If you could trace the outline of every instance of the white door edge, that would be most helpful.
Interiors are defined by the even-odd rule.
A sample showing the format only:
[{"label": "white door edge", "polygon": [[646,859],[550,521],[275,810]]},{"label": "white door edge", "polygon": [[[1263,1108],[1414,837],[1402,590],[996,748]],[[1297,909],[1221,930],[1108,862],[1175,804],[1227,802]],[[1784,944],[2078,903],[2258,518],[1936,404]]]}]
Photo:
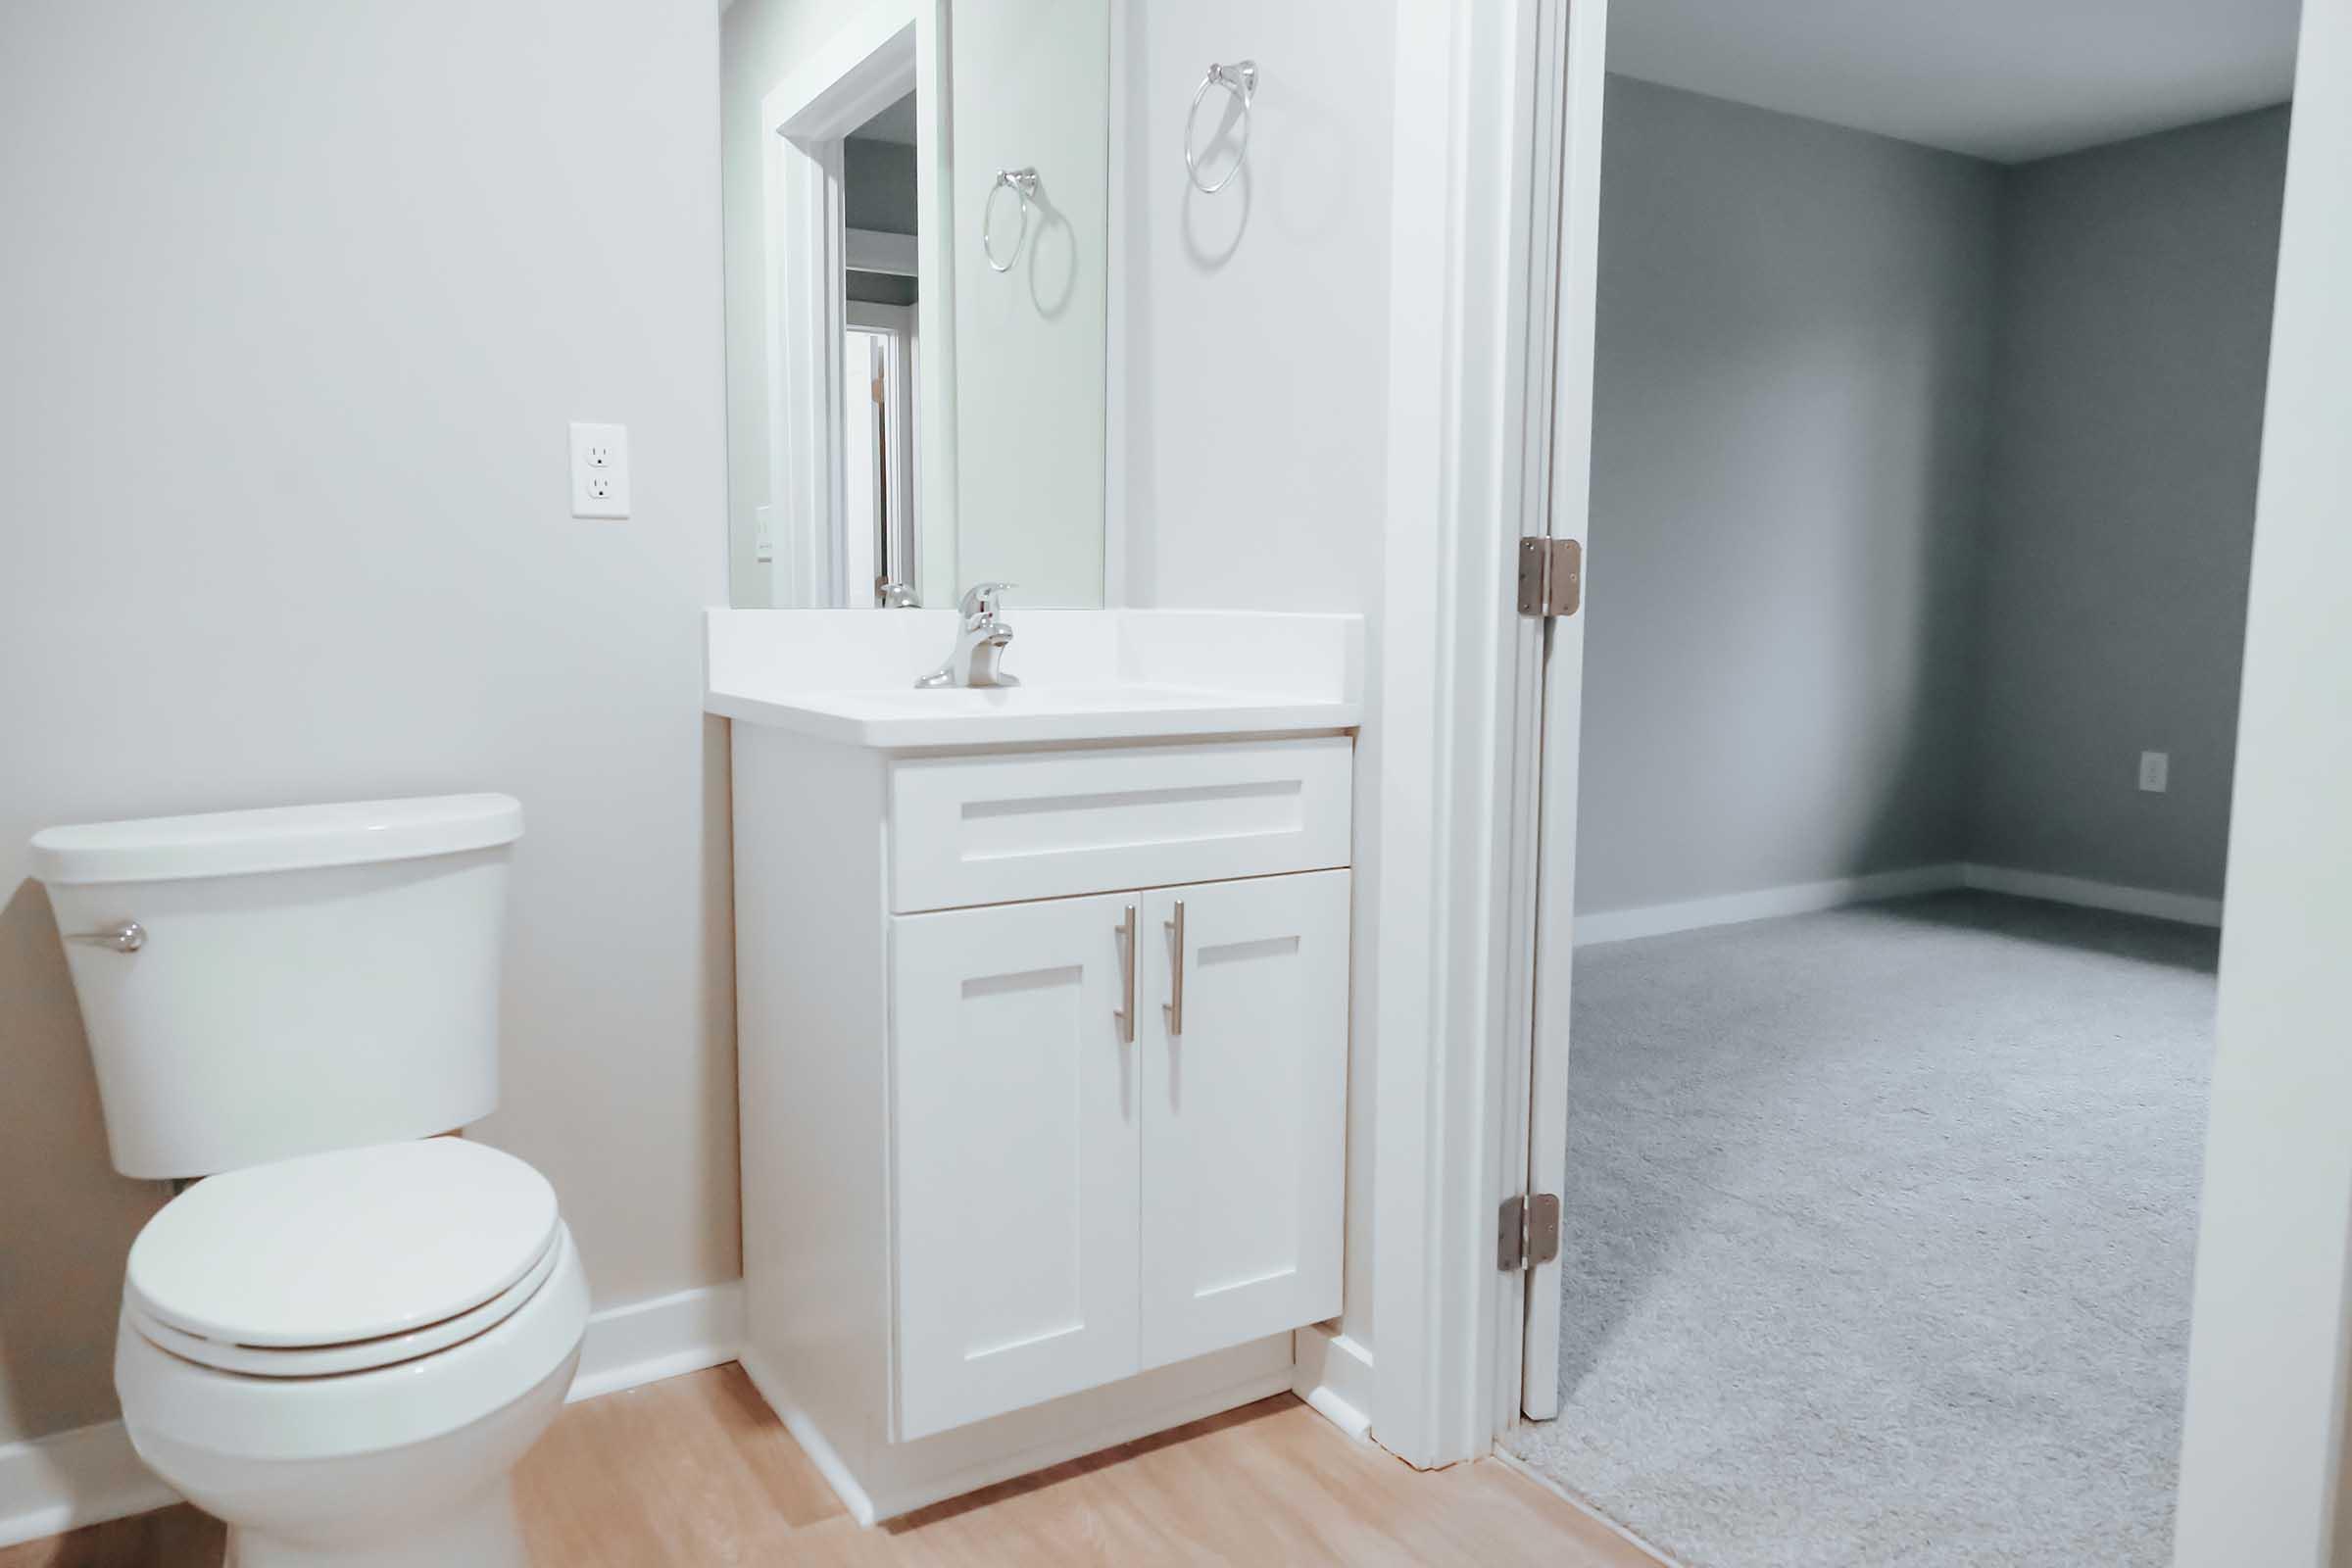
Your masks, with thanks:
[{"label": "white door edge", "polygon": [[[1540,815],[1532,860],[1536,867],[1533,1021],[1528,1040],[1528,1071],[1514,1081],[1527,1085],[1525,1175],[1530,1193],[1559,1193],[1566,1156],[1574,894],[1585,621],[1581,612],[1549,623],[1542,702]],[[1589,544],[1593,358],[1607,14],[1606,0],[1586,0],[1570,9],[1557,62],[1558,152],[1557,301],[1552,370],[1548,533]],[[1527,1273],[1518,1374],[1498,1400],[1496,1433],[1507,1431],[1521,1415],[1545,1420],[1557,1413],[1562,1256],[1556,1255]]]}]

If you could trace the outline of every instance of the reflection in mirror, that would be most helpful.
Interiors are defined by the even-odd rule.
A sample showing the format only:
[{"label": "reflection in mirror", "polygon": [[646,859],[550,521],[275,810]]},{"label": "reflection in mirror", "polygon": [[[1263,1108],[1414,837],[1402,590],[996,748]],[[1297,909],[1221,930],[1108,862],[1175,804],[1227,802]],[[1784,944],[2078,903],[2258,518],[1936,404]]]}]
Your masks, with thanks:
[{"label": "reflection in mirror", "polygon": [[951,80],[955,122],[955,233],[959,584],[999,579],[1019,585],[1014,604],[1065,606],[1102,604],[1109,0],[1020,0],[956,6]]},{"label": "reflection in mirror", "polygon": [[723,15],[722,145],[726,233],[731,599],[738,607],[893,607],[954,604],[961,587],[985,577],[1016,583],[1015,604],[1093,607],[1104,603],[1105,384],[1108,303],[1109,0],[733,0]]},{"label": "reflection in mirror", "polygon": [[848,605],[897,608],[918,603],[918,517],[914,455],[916,309],[918,294],[915,96],[911,91],[865,122],[845,140],[842,186],[844,284],[847,329],[844,356],[844,588]]}]

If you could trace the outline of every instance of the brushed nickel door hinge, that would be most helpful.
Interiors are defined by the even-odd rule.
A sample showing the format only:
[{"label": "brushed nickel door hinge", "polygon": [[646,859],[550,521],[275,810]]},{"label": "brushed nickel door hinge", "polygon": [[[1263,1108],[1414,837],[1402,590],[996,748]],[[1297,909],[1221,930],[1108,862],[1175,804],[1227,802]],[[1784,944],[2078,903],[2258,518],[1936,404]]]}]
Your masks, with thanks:
[{"label": "brushed nickel door hinge", "polygon": [[1559,539],[1528,535],[1519,541],[1517,588],[1517,605],[1520,615],[1544,618],[1574,615],[1581,605],[1581,542],[1573,538]]},{"label": "brushed nickel door hinge", "polygon": [[1497,1234],[1497,1265],[1503,1271],[1522,1271],[1551,1261],[1558,1256],[1560,1202],[1557,1195],[1538,1194],[1507,1198],[1499,1207]]}]

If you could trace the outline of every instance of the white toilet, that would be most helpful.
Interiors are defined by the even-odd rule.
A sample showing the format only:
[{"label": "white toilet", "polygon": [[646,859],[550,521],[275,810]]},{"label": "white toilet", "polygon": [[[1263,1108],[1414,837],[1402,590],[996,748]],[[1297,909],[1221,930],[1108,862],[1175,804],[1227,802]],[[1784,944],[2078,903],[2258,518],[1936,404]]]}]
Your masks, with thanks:
[{"label": "white toilet", "polygon": [[521,1159],[449,1134],[497,1105],[499,966],[508,862],[522,826],[519,804],[505,795],[480,795],[233,812],[51,829],[33,838],[32,862],[58,917],[92,1049],[115,1167],[131,1177],[197,1178],[142,1230],[129,1255],[116,1355],[117,1388],[132,1443],[156,1473],[227,1525],[234,1568],[408,1568],[526,1562],[510,1488],[512,1468],[556,1416],[574,1374],[589,1309],[587,1283],[549,1183]]}]

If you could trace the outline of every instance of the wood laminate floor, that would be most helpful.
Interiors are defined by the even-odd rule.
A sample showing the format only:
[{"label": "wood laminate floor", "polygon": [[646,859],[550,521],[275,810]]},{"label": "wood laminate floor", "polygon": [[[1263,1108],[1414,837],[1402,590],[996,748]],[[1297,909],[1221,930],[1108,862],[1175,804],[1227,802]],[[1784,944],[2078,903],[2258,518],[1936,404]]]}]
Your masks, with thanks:
[{"label": "wood laminate floor", "polygon": [[[1423,1474],[1344,1434],[1287,1394],[929,1508],[872,1530],[860,1530],[735,1365],[570,1405],[517,1472],[519,1504],[542,1568],[654,1568],[658,1565],[842,1564],[893,1568],[953,1564],[1324,1563],[1542,1564],[1546,1568],[1660,1568],[1654,1558],[1509,1467],[1492,1460]],[[220,1526],[185,1505],[0,1550],[2,1568],[217,1568],[221,1553]]]}]

